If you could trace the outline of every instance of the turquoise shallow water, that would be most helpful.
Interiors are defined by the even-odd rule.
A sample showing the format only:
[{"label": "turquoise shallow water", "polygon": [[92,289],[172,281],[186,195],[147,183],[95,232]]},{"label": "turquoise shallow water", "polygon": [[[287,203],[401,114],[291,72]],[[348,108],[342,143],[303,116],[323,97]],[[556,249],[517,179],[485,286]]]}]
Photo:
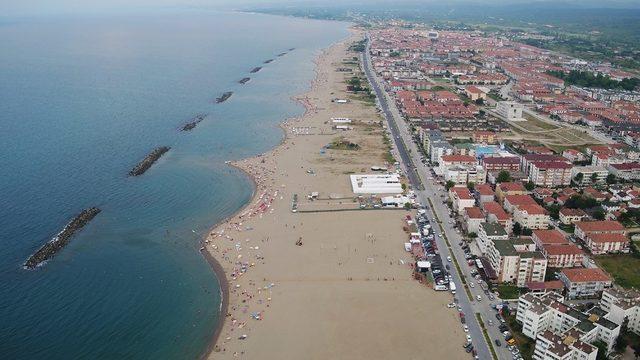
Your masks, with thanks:
[{"label": "turquoise shallow water", "polygon": [[[10,359],[76,359],[149,358],[178,359],[199,357],[205,350],[216,326],[219,303],[217,280],[198,251],[198,241],[208,228],[245,205],[253,191],[251,181],[223,162],[267,151],[283,137],[277,123],[304,110],[289,97],[306,89],[314,74],[313,58],[323,48],[347,36],[347,24],[238,13],[178,13],[145,16],[32,19],[0,22],[0,230],[0,357]],[[55,234],[81,209],[96,205],[103,210],[60,254],[36,271],[24,271],[21,266],[27,257]],[[137,178],[126,177],[127,172],[154,147],[168,145],[173,149],[145,174]],[[182,133],[176,129],[197,113],[209,114],[192,132]],[[211,100],[228,90],[236,92],[226,103],[216,105]],[[294,46],[295,50],[267,65],[261,63]],[[247,85],[236,84],[245,75],[253,78]],[[254,66],[265,66],[259,73],[247,74]]]}]

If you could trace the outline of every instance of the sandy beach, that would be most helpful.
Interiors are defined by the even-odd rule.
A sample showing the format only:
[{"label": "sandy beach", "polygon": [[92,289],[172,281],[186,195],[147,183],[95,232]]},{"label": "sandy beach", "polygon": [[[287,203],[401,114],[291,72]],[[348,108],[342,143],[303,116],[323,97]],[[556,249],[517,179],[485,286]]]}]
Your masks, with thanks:
[{"label": "sandy beach", "polygon": [[[317,59],[316,77],[309,91],[296,98],[308,109],[302,117],[286,121],[282,126],[287,135],[282,144],[269,153],[233,163],[253,177],[257,187],[253,201],[239,213],[211,231],[204,247],[220,264],[226,275],[229,291],[227,313],[216,344],[208,357],[214,359],[239,358],[256,359],[382,359],[469,358],[461,346],[465,341],[457,311],[445,307],[453,298],[448,292],[436,292],[412,278],[411,256],[402,248],[408,234],[403,230],[405,210],[365,210],[322,212],[291,212],[291,206],[295,193],[301,207],[339,207],[338,201],[352,202],[354,197],[349,180],[349,173],[369,173],[371,166],[385,166],[382,120],[375,107],[348,94],[345,82],[353,74],[336,70],[346,66],[344,60],[358,55],[347,50],[350,44],[362,38],[362,34],[355,32],[352,37],[325,50]],[[358,145],[358,150],[321,150],[325,145],[342,138]],[[351,131],[332,130],[331,117],[347,117],[353,120]],[[319,199],[310,204],[307,195],[319,191]],[[352,100],[344,104],[331,101],[336,98]]]}]

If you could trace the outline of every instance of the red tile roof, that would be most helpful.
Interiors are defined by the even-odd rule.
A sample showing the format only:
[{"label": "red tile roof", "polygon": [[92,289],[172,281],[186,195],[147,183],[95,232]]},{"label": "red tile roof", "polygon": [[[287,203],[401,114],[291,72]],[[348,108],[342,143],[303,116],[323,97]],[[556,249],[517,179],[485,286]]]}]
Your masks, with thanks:
[{"label": "red tile roof", "polygon": [[483,219],[484,217],[484,215],[482,211],[479,207],[468,207],[470,208],[465,208],[465,211],[468,217],[472,219]]},{"label": "red tile roof", "polygon": [[494,195],[494,191],[492,189],[490,185],[486,184],[477,184],[479,185],[475,185],[475,190],[481,195],[492,196]]},{"label": "red tile roof", "polygon": [[476,158],[474,156],[466,155],[445,155],[440,158],[444,162],[476,162]]},{"label": "red tile roof", "polygon": [[576,228],[580,228],[584,233],[592,232],[615,231],[622,231],[625,229],[624,226],[617,221],[609,220],[603,221],[578,222],[575,223]]},{"label": "red tile roof", "polygon": [[536,201],[530,196],[528,195],[521,194],[519,195],[507,195],[505,198],[505,202],[508,201],[511,205],[515,206],[532,205],[537,205]]},{"label": "red tile roof", "polygon": [[573,283],[578,282],[610,282],[611,278],[600,268],[574,268],[570,269],[563,269],[561,272],[566,276],[569,281]]},{"label": "red tile roof", "polygon": [[580,249],[574,244],[567,244],[563,245],[548,245],[544,246],[544,251],[549,255],[575,255],[584,254],[584,251]]},{"label": "red tile roof", "polygon": [[487,202],[483,204],[482,205],[486,213],[495,215],[498,221],[504,221],[510,219],[510,215],[506,213],[502,207],[496,202]]},{"label": "red tile roof", "polygon": [[503,192],[514,191],[518,191],[525,192],[526,190],[522,183],[516,182],[508,182],[504,183],[500,183],[498,186]]},{"label": "red tile roof", "polygon": [[557,230],[553,229],[551,230],[534,230],[533,235],[539,239],[542,244],[569,244],[564,235]]},{"label": "red tile roof", "polygon": [[589,237],[593,242],[598,243],[617,242],[621,242],[625,243],[630,241],[629,240],[626,235],[620,234],[610,234],[604,233],[602,234],[592,234],[588,235],[588,239]]},{"label": "red tile roof", "polygon": [[537,204],[527,204],[523,205],[520,205],[518,210],[526,212],[529,215],[541,215],[546,214],[546,210],[544,208]]}]

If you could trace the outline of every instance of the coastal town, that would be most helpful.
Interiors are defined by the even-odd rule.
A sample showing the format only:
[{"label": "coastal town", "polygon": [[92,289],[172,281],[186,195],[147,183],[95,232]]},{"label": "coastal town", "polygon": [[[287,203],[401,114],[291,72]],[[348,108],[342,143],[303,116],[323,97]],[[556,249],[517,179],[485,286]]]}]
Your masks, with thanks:
[{"label": "coastal town", "polygon": [[[640,258],[633,235],[640,231],[640,168],[638,91],[571,86],[561,77],[592,71],[612,81],[629,83],[636,76],[604,64],[593,64],[520,43],[475,32],[436,31],[387,25],[366,31],[357,30],[353,38],[329,49],[318,59],[318,75],[309,93],[297,98],[307,110],[303,117],[285,121],[286,140],[277,148],[260,156],[232,163],[252,176],[258,187],[253,201],[240,213],[212,231],[203,246],[220,265],[227,282],[223,310],[226,314],[212,357],[247,357],[259,350],[262,354],[302,354],[310,345],[302,339],[323,336],[319,331],[330,326],[336,334],[367,334],[357,349],[334,344],[328,349],[313,351],[320,358],[348,351],[359,351],[358,358],[383,352],[369,331],[353,325],[355,313],[332,309],[344,319],[328,325],[323,293],[333,293],[341,310],[353,301],[370,301],[369,292],[375,289],[380,302],[393,306],[395,319],[408,317],[402,331],[394,329],[409,344],[416,335],[431,337],[436,318],[454,337],[438,350],[447,358],[506,359],[596,359],[600,356],[621,356],[638,348],[640,329]],[[269,327],[283,331],[281,322],[293,313],[310,312],[318,328],[302,331],[303,324],[289,319],[287,333],[301,345],[284,349],[274,345]],[[403,355],[414,356],[412,347],[403,347]],[[386,307],[363,308],[387,314]],[[421,317],[412,316],[415,311],[427,311]],[[282,259],[270,265],[272,257]]]},{"label": "coastal town", "polygon": [[[418,209],[416,232],[411,234],[405,248],[415,256],[416,270],[433,282],[436,290],[451,290],[463,303],[466,297],[482,324],[484,339],[468,339],[464,349],[474,353],[479,341],[486,340],[492,358],[535,359],[597,359],[598,353],[617,357],[637,350],[640,319],[640,255],[634,242],[640,205],[640,169],[638,143],[640,124],[640,92],[616,87],[608,89],[570,84],[572,77],[605,78],[616,83],[631,82],[637,88],[638,76],[603,63],[592,63],[476,31],[445,31],[384,25],[369,32],[364,58],[370,58],[373,84],[398,146],[397,154],[415,191],[428,195],[411,202]],[[454,300],[462,319],[467,315]],[[482,308],[493,308],[494,315]]]}]

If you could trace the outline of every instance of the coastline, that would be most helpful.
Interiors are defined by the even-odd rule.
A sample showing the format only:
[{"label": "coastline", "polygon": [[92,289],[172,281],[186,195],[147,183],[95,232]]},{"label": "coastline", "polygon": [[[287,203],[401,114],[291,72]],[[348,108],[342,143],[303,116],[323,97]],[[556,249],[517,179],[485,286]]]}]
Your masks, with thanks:
[{"label": "coastline", "polygon": [[[305,106],[304,114],[284,120],[280,125],[284,132],[282,142],[267,152],[229,163],[246,172],[256,185],[251,201],[234,215],[215,225],[204,241],[205,249],[223,270],[228,298],[216,331],[215,344],[210,345],[207,359],[257,358],[278,359],[289,357],[315,359],[338,358],[362,359],[399,357],[419,358],[422,353],[415,343],[431,337],[433,356],[462,360],[466,355],[457,342],[448,340],[464,337],[456,311],[441,311],[451,299],[449,295],[435,292],[413,279],[412,259],[402,245],[408,235],[405,231],[405,210],[338,211],[342,200],[353,196],[348,174],[361,173],[384,162],[386,152],[383,139],[385,129],[377,107],[346,90],[346,82],[361,71],[356,64],[350,72],[338,71],[358,56],[348,46],[361,38],[362,32],[352,28],[350,36],[324,49],[315,59],[315,76],[308,91],[291,97]],[[307,206],[329,206],[335,210],[321,212],[292,212],[292,204],[302,202]],[[357,152],[330,148],[330,144],[341,139],[359,144]],[[336,128],[331,118],[345,116],[354,120],[348,130],[342,131]],[[320,196],[316,201],[306,195],[319,191]],[[445,333],[437,330],[443,326],[452,330]]]},{"label": "coastline", "polygon": [[212,226],[204,237],[200,241],[200,252],[208,263],[219,283],[221,303],[219,309],[219,320],[214,330],[212,337],[200,359],[205,359],[211,356],[215,349],[225,324],[229,307],[230,289],[227,275],[222,265],[206,248],[210,234],[220,227],[223,224],[228,222],[247,210],[258,200],[258,193],[259,186],[257,181],[255,175],[240,166],[239,162],[257,158],[267,154],[275,152],[284,145],[290,136],[285,126],[290,121],[294,121],[302,118],[306,116],[312,111],[313,107],[311,103],[305,100],[304,95],[314,90],[319,74],[318,68],[319,64],[319,58],[326,50],[344,41],[353,35],[353,31],[350,29],[350,36],[346,39],[339,40],[320,51],[311,61],[315,64],[313,72],[314,73],[310,81],[310,87],[303,92],[291,96],[290,99],[301,104],[304,108],[303,113],[297,116],[286,118],[277,125],[282,131],[283,135],[279,142],[272,148],[266,152],[249,157],[231,161],[226,164],[240,170],[251,181],[253,190],[249,201],[236,211]]}]

